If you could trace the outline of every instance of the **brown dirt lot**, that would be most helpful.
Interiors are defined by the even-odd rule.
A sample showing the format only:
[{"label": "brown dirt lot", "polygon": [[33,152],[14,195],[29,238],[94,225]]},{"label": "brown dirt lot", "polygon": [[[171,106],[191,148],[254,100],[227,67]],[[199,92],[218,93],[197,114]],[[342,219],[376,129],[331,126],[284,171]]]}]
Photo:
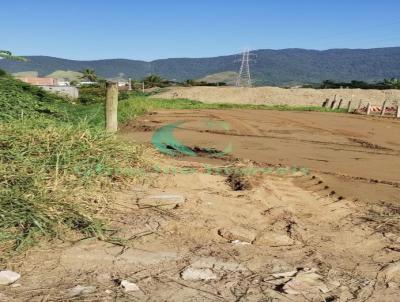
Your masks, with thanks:
[{"label": "brown dirt lot", "polygon": [[[157,111],[125,125],[120,134],[121,138],[149,143],[155,130],[167,124],[184,121],[175,131],[175,137],[195,150],[203,150],[207,147],[222,150],[231,143],[233,153],[223,158],[210,158],[210,153],[200,152],[198,157],[161,157],[158,163],[165,173],[150,173],[143,181],[109,193],[109,204],[101,210],[108,213],[110,227],[119,239],[108,242],[89,239],[72,242],[52,242],[50,247],[46,244],[29,251],[20,263],[16,259],[8,266],[22,274],[17,286],[0,288],[2,296],[14,301],[313,301],[397,301],[400,284],[400,177],[398,173],[400,166],[400,124],[398,120],[330,113],[235,110],[218,110],[174,111]],[[207,165],[240,170],[247,168],[284,166],[308,168],[309,173],[284,173],[274,172],[240,176],[211,173]],[[121,279],[137,283],[139,291],[125,292],[119,285]],[[90,290],[72,297],[70,289],[77,285],[90,286]],[[178,199],[165,204],[160,196],[173,196]],[[188,173],[166,173],[172,169]]]},{"label": "brown dirt lot", "polygon": [[345,89],[326,89],[322,90],[297,88],[293,89],[286,89],[275,87],[264,87],[248,88],[226,87],[176,87],[168,89],[166,92],[154,95],[157,97],[170,99],[177,98],[184,98],[201,101],[207,103],[237,103],[260,104],[277,104],[300,105],[316,105],[320,106],[327,97],[332,101],[335,95],[338,101],[342,98],[346,102],[352,99],[354,107],[358,106],[359,101],[362,100],[365,104],[369,102],[373,105],[381,105],[386,98],[390,101],[396,101],[400,99],[400,90],[389,90],[385,91],[377,90]]},{"label": "brown dirt lot", "polygon": [[[154,129],[165,124],[181,121],[186,121],[175,130],[175,137],[187,146],[210,147],[223,150],[231,143],[233,149],[231,156],[251,160],[260,163],[308,168],[313,173],[317,173],[337,195],[373,203],[383,201],[399,205],[400,196],[400,120],[344,114],[308,112],[288,112],[253,110],[204,110],[182,111],[161,111],[136,121],[135,124]],[[142,142],[150,142],[153,131],[133,131],[127,126],[124,131],[124,135]],[[210,121],[223,121],[229,125],[229,130],[222,129],[217,123],[210,126]],[[190,160],[199,160],[197,157]]]}]

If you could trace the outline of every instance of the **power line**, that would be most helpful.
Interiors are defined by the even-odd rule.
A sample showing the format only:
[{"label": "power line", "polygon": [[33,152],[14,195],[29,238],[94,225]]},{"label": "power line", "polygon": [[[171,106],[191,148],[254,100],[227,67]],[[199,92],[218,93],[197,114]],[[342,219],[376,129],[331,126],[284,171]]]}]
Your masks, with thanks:
[{"label": "power line", "polygon": [[250,60],[251,62],[250,55],[250,50],[247,49],[246,48],[242,54],[242,58],[240,60],[241,64],[238,76],[236,82],[236,86],[239,87],[252,87],[252,83],[250,69]]}]

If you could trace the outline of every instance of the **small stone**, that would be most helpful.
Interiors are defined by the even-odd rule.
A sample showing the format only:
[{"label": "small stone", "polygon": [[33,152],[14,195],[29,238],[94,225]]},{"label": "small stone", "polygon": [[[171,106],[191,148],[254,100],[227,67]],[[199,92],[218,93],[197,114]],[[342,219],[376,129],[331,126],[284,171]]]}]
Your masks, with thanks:
[{"label": "small stone", "polygon": [[197,281],[202,280],[206,281],[219,279],[218,278],[218,277],[211,269],[207,268],[197,268],[187,267],[181,274],[182,279],[189,281]]},{"label": "small stone", "polygon": [[271,232],[272,233],[267,233],[261,236],[261,237],[257,239],[256,243],[260,245],[265,245],[273,247],[294,245],[296,242],[295,240],[291,239],[288,235]]},{"label": "small stone", "polygon": [[67,292],[68,297],[73,297],[90,294],[94,292],[95,292],[96,288],[95,286],[84,286],[78,285],[68,290],[68,294]]},{"label": "small stone", "polygon": [[106,295],[107,294],[111,294],[112,292],[113,291],[106,289],[108,290],[105,290]]},{"label": "small stone", "polygon": [[390,282],[391,281],[400,283],[400,261],[396,262],[395,262],[388,265],[386,267],[383,271],[386,283]]},{"label": "small stone", "polygon": [[233,240],[231,243],[235,245],[251,245],[251,243],[249,242],[247,242],[239,240]]},{"label": "small stone", "polygon": [[393,289],[399,288],[399,285],[397,283],[393,282],[388,282],[387,285],[388,288],[395,288]]},{"label": "small stone", "polygon": [[314,272],[314,270],[307,271],[303,271],[299,272],[289,281],[284,285],[283,289],[287,294],[296,295],[308,293],[325,293],[329,292],[329,288],[322,282],[322,276]]},{"label": "small stone", "polygon": [[21,275],[15,272],[7,270],[3,271],[0,271],[0,285],[9,285],[17,281],[21,276]]},{"label": "small stone", "polygon": [[253,232],[243,228],[235,227],[231,227],[228,229],[222,228],[218,230],[218,235],[232,243],[236,241],[237,242],[246,242],[250,243],[254,241],[255,237],[255,235]]},{"label": "small stone", "polygon": [[22,285],[18,283],[15,283],[11,285],[11,287],[16,288],[16,287],[20,287]]},{"label": "small stone", "polygon": [[137,285],[136,283],[133,283],[126,280],[122,280],[121,282],[121,286],[124,290],[125,292],[140,291],[140,289]]}]

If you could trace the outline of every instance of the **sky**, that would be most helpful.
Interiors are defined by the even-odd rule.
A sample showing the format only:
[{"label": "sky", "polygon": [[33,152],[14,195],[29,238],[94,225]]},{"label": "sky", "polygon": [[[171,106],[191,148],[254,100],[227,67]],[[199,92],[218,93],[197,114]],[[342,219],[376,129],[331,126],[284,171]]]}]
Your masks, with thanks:
[{"label": "sky", "polygon": [[91,0],[70,0],[66,1],[44,0],[20,0],[18,1],[3,1],[0,5],[0,49],[9,50],[18,55],[45,55],[80,60],[119,58],[146,60],[177,57],[208,57],[240,53],[244,48],[263,49],[303,48],[310,49],[351,48],[368,48],[400,46],[400,0],[187,0],[154,0],[150,1],[120,0],[113,1]]}]

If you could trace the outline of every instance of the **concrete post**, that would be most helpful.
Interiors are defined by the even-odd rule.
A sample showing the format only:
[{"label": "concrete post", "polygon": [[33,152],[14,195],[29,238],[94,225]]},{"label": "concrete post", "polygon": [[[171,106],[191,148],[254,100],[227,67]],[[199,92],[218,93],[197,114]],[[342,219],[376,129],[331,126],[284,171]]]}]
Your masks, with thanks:
[{"label": "concrete post", "polygon": [[368,103],[366,113],[368,115],[370,115],[371,111],[371,105],[372,104]]},{"label": "concrete post", "polygon": [[399,118],[400,118],[400,104],[398,104],[397,108],[396,117]]},{"label": "concrete post", "polygon": [[384,116],[385,115],[386,107],[386,101],[387,103],[386,99],[383,103],[381,110],[381,116]]},{"label": "concrete post", "polygon": [[115,133],[118,129],[118,121],[117,117],[118,107],[118,84],[114,82],[107,82],[106,85],[107,92],[106,93],[106,131],[109,133]]},{"label": "concrete post", "polygon": [[358,105],[357,110],[358,112],[361,108],[362,104],[362,100],[360,100]]}]

